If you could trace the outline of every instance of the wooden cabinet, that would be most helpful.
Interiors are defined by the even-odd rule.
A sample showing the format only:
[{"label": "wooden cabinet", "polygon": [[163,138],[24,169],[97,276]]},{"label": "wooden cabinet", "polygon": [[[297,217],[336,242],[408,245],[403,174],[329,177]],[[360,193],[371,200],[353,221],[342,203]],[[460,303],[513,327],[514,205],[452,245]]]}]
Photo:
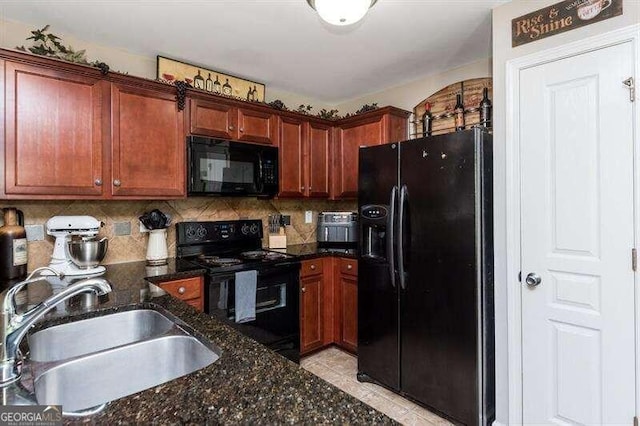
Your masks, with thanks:
[{"label": "wooden cabinet", "polygon": [[114,196],[132,196],[182,197],[186,194],[185,181],[185,137],[183,113],[178,110],[174,95],[166,93],[113,83],[111,92],[112,142],[112,191]]},{"label": "wooden cabinet", "polygon": [[[167,91],[164,85],[153,83],[139,85],[108,81],[95,69],[76,65],[40,66],[4,60],[5,82],[4,86],[5,110],[4,191],[6,198],[52,199],[59,198],[163,198],[178,198],[186,196],[185,179],[185,142],[184,113],[177,109],[175,94]],[[116,80],[129,81],[128,77],[121,76]]]},{"label": "wooden cabinet", "polygon": [[286,117],[281,117],[280,122],[279,163],[279,170],[280,188],[279,197],[303,197],[306,191],[304,160],[307,141],[306,123],[302,120]]},{"label": "wooden cabinet", "polygon": [[325,284],[321,266],[316,265],[322,265],[322,259],[314,259],[316,260],[303,261],[302,265],[300,287],[300,341],[302,354],[315,350],[324,346],[324,290]]},{"label": "wooden cabinet", "polygon": [[4,88],[5,104],[5,193],[9,196],[68,196],[72,195],[91,196],[101,196],[104,188],[103,147],[106,134],[103,115],[108,112],[108,84],[100,79],[98,74],[91,76],[6,61],[4,70],[5,80]]},{"label": "wooden cabinet", "polygon": [[358,163],[359,147],[364,146],[371,146],[394,142],[402,141],[407,139],[407,127],[408,112],[391,107],[386,107],[368,113],[342,120],[336,130],[336,136],[333,173],[333,184],[332,199],[352,199],[357,197],[358,187]]},{"label": "wooden cabinet", "polygon": [[190,99],[190,130],[191,134],[263,144],[273,144],[277,142],[277,115],[248,107],[239,107],[222,102],[208,101],[197,99]]},{"label": "wooden cabinet", "polygon": [[330,158],[332,139],[332,127],[325,124],[310,122],[308,126],[309,130],[308,147],[308,158],[306,162],[308,171],[307,180],[307,196],[314,198],[327,198],[330,194]]},{"label": "wooden cabinet", "polygon": [[204,299],[203,276],[195,277],[177,280],[161,282],[156,284],[168,293],[177,298],[186,302],[200,311],[203,311],[204,303]]},{"label": "wooden cabinet", "polygon": [[280,197],[301,197],[324,198],[329,197],[330,183],[330,159],[329,154],[331,149],[332,129],[329,125],[287,117],[280,117],[280,141],[279,145],[280,165]]},{"label": "wooden cabinet", "polygon": [[357,352],[358,332],[358,324],[357,320],[358,314],[358,299],[357,290],[358,286],[357,273],[357,261],[353,259],[341,259],[337,259],[335,289],[336,295],[335,299],[339,305],[336,308],[336,314],[338,326],[336,336],[336,343],[340,346],[352,352]]},{"label": "wooden cabinet", "polygon": [[355,353],[357,349],[357,260],[334,257],[326,257],[302,261],[301,269],[300,325],[301,337],[301,354],[305,354],[318,349],[334,344]]}]

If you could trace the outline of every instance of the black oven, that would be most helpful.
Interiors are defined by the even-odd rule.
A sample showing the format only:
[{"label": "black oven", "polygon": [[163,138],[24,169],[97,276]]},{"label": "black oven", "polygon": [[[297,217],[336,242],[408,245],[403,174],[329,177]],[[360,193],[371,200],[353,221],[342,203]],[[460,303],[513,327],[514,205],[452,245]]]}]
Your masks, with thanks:
[{"label": "black oven", "polygon": [[256,319],[250,322],[236,323],[234,302],[235,297],[234,273],[209,272],[205,292],[205,312],[221,320],[246,335],[295,362],[299,362],[300,356],[299,317],[299,296],[298,292],[299,274],[299,262],[267,266],[257,269],[258,275],[256,293]]},{"label": "black oven", "polygon": [[227,196],[241,196],[274,197],[278,192],[278,148],[238,142],[193,136],[188,136],[187,141],[188,175],[188,194],[198,196],[212,195]]}]

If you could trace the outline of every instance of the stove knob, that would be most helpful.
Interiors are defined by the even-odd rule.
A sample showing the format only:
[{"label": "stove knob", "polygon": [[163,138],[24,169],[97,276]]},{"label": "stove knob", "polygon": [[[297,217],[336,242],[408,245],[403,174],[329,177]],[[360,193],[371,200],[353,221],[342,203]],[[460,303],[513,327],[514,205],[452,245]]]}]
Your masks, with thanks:
[{"label": "stove knob", "polygon": [[242,234],[247,235],[249,233],[250,229],[249,225],[244,223],[241,229]]},{"label": "stove knob", "polygon": [[197,237],[201,239],[205,237],[207,234],[207,230],[202,226],[200,226],[197,230]]},{"label": "stove knob", "polygon": [[252,226],[251,224],[250,231],[252,234],[256,234],[258,232],[258,228],[259,229],[257,224],[253,224]]},{"label": "stove knob", "polygon": [[194,238],[196,234],[196,232],[195,228],[191,227],[187,227],[186,232],[186,236],[189,238]]}]

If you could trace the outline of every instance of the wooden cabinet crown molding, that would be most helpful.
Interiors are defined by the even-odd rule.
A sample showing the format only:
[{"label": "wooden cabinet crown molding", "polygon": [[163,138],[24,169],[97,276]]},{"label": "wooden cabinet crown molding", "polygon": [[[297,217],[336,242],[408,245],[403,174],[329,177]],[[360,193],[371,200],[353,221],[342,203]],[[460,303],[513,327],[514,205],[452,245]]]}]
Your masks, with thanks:
[{"label": "wooden cabinet crown molding", "polygon": [[[14,62],[23,63],[56,70],[65,70],[80,75],[84,75],[104,79],[117,84],[126,84],[154,90],[163,90],[174,95],[176,91],[173,85],[151,79],[110,71],[104,76],[99,69],[94,67],[41,56],[14,50],[0,48],[0,58]],[[411,112],[390,106],[382,107],[372,111],[336,120],[326,120],[321,118],[292,111],[280,110],[261,103],[248,102],[219,95],[207,93],[190,87],[187,91],[187,98],[208,100],[218,103],[223,103],[233,106],[250,109],[280,116],[304,119],[310,122],[327,124],[338,127],[361,121],[365,122],[373,117],[383,114],[389,114],[407,119]]]}]

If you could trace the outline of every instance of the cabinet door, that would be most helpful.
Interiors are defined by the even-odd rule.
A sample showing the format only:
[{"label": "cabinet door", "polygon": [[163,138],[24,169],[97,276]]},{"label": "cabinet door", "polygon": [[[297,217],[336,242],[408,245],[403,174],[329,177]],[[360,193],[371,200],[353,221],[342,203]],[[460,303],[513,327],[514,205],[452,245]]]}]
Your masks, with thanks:
[{"label": "cabinet door", "polygon": [[243,108],[238,108],[237,112],[238,122],[238,140],[266,144],[272,144],[277,143],[277,118],[275,115]]},{"label": "cabinet door", "polygon": [[237,108],[228,105],[194,99],[190,99],[190,130],[191,134],[227,139],[237,139],[238,135],[237,126]]},{"label": "cabinet door", "polygon": [[323,275],[315,275],[301,279],[300,286],[300,324],[301,346],[301,354],[318,348],[323,347],[323,288],[322,283],[323,279]]},{"label": "cabinet door", "polygon": [[169,197],[173,198],[185,196],[185,138],[183,112],[178,110],[174,95],[169,93],[112,84],[112,178],[113,196]]},{"label": "cabinet door", "polygon": [[280,176],[280,190],[279,197],[303,197],[306,193],[307,189],[305,184],[304,167],[305,152],[307,141],[306,123],[304,121],[286,117],[280,117],[280,126],[279,160]]},{"label": "cabinet door", "polygon": [[6,62],[5,71],[5,181],[7,195],[67,195],[98,196],[102,195],[103,163],[103,114],[108,114],[102,103],[108,100],[108,85],[98,78],[76,75],[62,71]]},{"label": "cabinet door", "polygon": [[332,137],[332,130],[331,126],[314,123],[309,123],[308,164],[308,184],[309,188],[308,193],[309,197],[320,198],[324,198],[329,197],[330,189],[330,152]]},{"label": "cabinet door", "polygon": [[359,148],[362,146],[371,146],[381,144],[385,142],[384,122],[384,116],[375,116],[364,122],[355,123],[338,129],[338,140],[336,152],[334,158],[335,168],[334,172],[336,177],[334,198],[349,199],[356,198],[358,189],[358,162]]},{"label": "cabinet door", "polygon": [[357,329],[357,311],[358,307],[357,304],[358,299],[357,294],[357,279],[354,275],[340,274],[339,282],[340,292],[340,305],[341,328],[340,345],[353,352],[357,351]]}]

